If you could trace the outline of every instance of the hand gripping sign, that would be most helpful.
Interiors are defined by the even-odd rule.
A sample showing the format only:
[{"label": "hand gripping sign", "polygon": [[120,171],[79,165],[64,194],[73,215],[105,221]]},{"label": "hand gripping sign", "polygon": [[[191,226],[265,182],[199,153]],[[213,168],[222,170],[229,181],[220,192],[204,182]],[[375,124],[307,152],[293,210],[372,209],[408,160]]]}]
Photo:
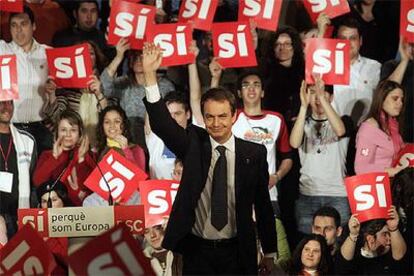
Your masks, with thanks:
[{"label": "hand gripping sign", "polygon": [[16,62],[16,55],[4,55],[0,57],[0,101],[7,101],[12,100],[19,99],[18,82],[18,78]]},{"label": "hand gripping sign", "polygon": [[47,245],[43,240],[30,225],[26,225],[24,228],[20,229],[17,233],[0,251],[0,275],[50,275],[56,265],[54,258]]},{"label": "hand gripping sign", "polygon": [[401,3],[400,13],[400,35],[405,38],[406,41],[409,42],[414,43],[414,1],[410,0],[403,0],[399,2]]},{"label": "hand gripping sign", "polygon": [[348,196],[349,203],[352,214],[358,214],[358,219],[361,223],[368,220],[383,218],[388,218],[388,211],[391,207],[392,202],[389,178],[387,173],[369,173],[345,178],[345,184]]},{"label": "hand gripping sign", "polygon": [[189,21],[193,21],[193,28],[208,31],[212,28],[211,27],[213,21],[214,15],[218,5],[218,0],[183,0],[179,11],[178,22],[185,23]]},{"label": "hand gripping sign", "polygon": [[151,227],[155,225],[163,224],[166,218],[168,218],[170,214],[174,200],[178,190],[179,184],[177,181],[171,180],[150,180],[146,181],[141,181],[139,186],[141,195],[142,201],[144,205],[145,215],[145,227],[147,228]]},{"label": "hand gripping sign", "polygon": [[282,0],[241,0],[239,4],[238,21],[248,21],[249,18],[252,18],[257,23],[257,27],[263,29],[274,31],[277,29],[282,4]]},{"label": "hand gripping sign", "polygon": [[313,22],[315,22],[319,14],[323,12],[330,18],[334,18],[347,13],[351,11],[347,0],[303,0],[304,5],[311,18]]},{"label": "hand gripping sign", "polygon": [[305,74],[306,74],[306,83],[314,83],[313,75],[323,75],[322,78],[325,84],[341,84],[345,85],[349,84],[350,74],[350,55],[349,57],[350,46],[349,41],[346,40],[330,39],[312,38],[306,40],[305,52],[306,64]]},{"label": "hand gripping sign", "polygon": [[109,194],[110,192],[114,201],[118,201],[125,202],[129,199],[133,192],[137,190],[140,181],[147,179],[147,174],[115,150],[111,149],[102,159],[99,163],[99,167],[95,168],[93,172],[87,178],[84,183],[87,187],[105,199],[109,199]]},{"label": "hand gripping sign", "polygon": [[190,24],[157,24],[150,27],[147,33],[147,41],[152,42],[160,47],[162,51],[162,66],[171,66],[187,64],[194,62],[195,56],[191,53],[188,50],[190,46],[192,38],[192,29]]},{"label": "hand gripping sign", "polygon": [[219,58],[218,61],[222,67],[228,68],[235,67],[243,67],[256,66],[257,63],[254,46],[249,24],[246,22],[233,22],[229,23],[214,23],[212,29],[213,48],[214,56]]},{"label": "hand gripping sign", "polygon": [[19,13],[23,11],[23,0],[0,0],[0,11],[12,12],[16,12]]},{"label": "hand gripping sign", "polygon": [[57,86],[68,88],[87,88],[90,77],[93,73],[91,56],[89,51],[89,47],[87,43],[68,47],[50,49],[46,49],[47,61],[48,61],[49,75],[53,77]]},{"label": "hand gripping sign", "polygon": [[403,148],[401,149],[397,156],[394,160],[392,164],[392,167],[398,166],[407,167],[414,167],[414,144],[408,144]]},{"label": "hand gripping sign", "polygon": [[68,262],[70,267],[76,275],[154,275],[148,260],[143,254],[137,242],[130,234],[127,228],[121,224],[98,237],[90,241],[80,249],[76,251],[68,257]]},{"label": "hand gripping sign", "polygon": [[125,37],[129,38],[130,45],[132,49],[142,49],[145,34],[148,29],[148,26],[154,24],[154,21],[156,9],[154,6],[144,5],[125,1],[117,0],[111,8],[109,28],[108,39],[108,45],[116,45],[121,38]]}]

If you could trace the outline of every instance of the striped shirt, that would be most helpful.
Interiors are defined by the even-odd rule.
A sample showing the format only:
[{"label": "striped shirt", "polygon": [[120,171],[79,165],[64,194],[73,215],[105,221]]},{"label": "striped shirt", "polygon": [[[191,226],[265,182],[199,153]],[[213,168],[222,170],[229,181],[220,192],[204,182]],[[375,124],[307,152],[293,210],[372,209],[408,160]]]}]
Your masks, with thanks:
[{"label": "striped shirt", "polygon": [[7,43],[0,39],[0,55],[16,55],[17,63],[19,97],[19,99],[14,101],[14,115],[12,121],[15,123],[23,123],[41,121],[43,118],[41,110],[44,103],[43,99],[45,86],[48,74],[48,68],[45,50],[48,46],[39,43],[34,40],[33,41],[32,49],[28,52],[26,52],[14,42]]}]

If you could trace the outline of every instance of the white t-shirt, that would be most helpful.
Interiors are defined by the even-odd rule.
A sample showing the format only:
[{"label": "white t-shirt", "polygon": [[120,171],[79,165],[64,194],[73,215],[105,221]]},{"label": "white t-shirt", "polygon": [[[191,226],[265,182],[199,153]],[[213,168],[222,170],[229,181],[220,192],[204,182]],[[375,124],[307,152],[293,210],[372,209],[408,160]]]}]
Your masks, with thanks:
[{"label": "white t-shirt", "polygon": [[[237,137],[244,140],[264,145],[267,150],[267,158],[269,174],[276,174],[276,149],[280,152],[287,152],[291,151],[288,141],[289,137],[286,125],[282,115],[276,112],[267,111],[263,111],[263,115],[257,116],[249,116],[239,109],[237,118],[232,128],[233,134]],[[277,201],[277,190],[275,186],[269,191],[272,202],[273,201]]]},{"label": "white t-shirt", "polygon": [[380,63],[374,60],[360,56],[351,66],[350,79],[349,85],[334,85],[334,94],[333,98],[334,106],[339,116],[347,115],[352,117],[353,121],[356,123],[360,123],[366,116],[372,102],[373,92],[379,82],[381,65]]},{"label": "white t-shirt", "polygon": [[155,134],[152,131],[150,134],[145,136],[147,146],[149,153],[150,158],[149,159],[149,163],[150,175],[151,179],[172,179],[172,174],[174,167],[174,162],[176,158],[173,152],[172,152],[167,148],[162,140]]},{"label": "white t-shirt", "polygon": [[305,120],[304,131],[304,140],[299,150],[299,154],[301,163],[300,178],[300,193],[309,196],[347,196],[343,180],[346,172],[346,159],[348,140],[343,138],[339,139],[334,132],[331,127],[328,120],[315,120],[310,117]]}]

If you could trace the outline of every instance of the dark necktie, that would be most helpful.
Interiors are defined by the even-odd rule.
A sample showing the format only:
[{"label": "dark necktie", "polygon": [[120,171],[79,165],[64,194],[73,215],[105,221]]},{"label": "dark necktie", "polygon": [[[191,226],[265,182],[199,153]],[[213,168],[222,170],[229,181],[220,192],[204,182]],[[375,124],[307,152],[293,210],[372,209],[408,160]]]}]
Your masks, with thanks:
[{"label": "dark necktie", "polygon": [[217,161],[214,168],[212,184],[211,205],[211,224],[219,231],[224,228],[228,221],[227,191],[227,162],[225,154],[226,148],[223,146],[218,146],[215,148],[219,151],[220,155]]}]

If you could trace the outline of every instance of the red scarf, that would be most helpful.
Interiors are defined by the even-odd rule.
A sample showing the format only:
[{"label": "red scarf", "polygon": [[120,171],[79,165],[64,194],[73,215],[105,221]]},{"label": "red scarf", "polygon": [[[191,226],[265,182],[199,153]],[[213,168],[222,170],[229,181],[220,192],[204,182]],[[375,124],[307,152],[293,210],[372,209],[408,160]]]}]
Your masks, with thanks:
[{"label": "red scarf", "polygon": [[399,124],[396,118],[387,116],[385,112],[381,110],[380,118],[381,122],[380,123],[383,129],[384,129],[388,130],[389,134],[390,137],[393,143],[394,149],[394,159],[396,156],[400,151],[403,145],[403,141],[399,131]]}]

